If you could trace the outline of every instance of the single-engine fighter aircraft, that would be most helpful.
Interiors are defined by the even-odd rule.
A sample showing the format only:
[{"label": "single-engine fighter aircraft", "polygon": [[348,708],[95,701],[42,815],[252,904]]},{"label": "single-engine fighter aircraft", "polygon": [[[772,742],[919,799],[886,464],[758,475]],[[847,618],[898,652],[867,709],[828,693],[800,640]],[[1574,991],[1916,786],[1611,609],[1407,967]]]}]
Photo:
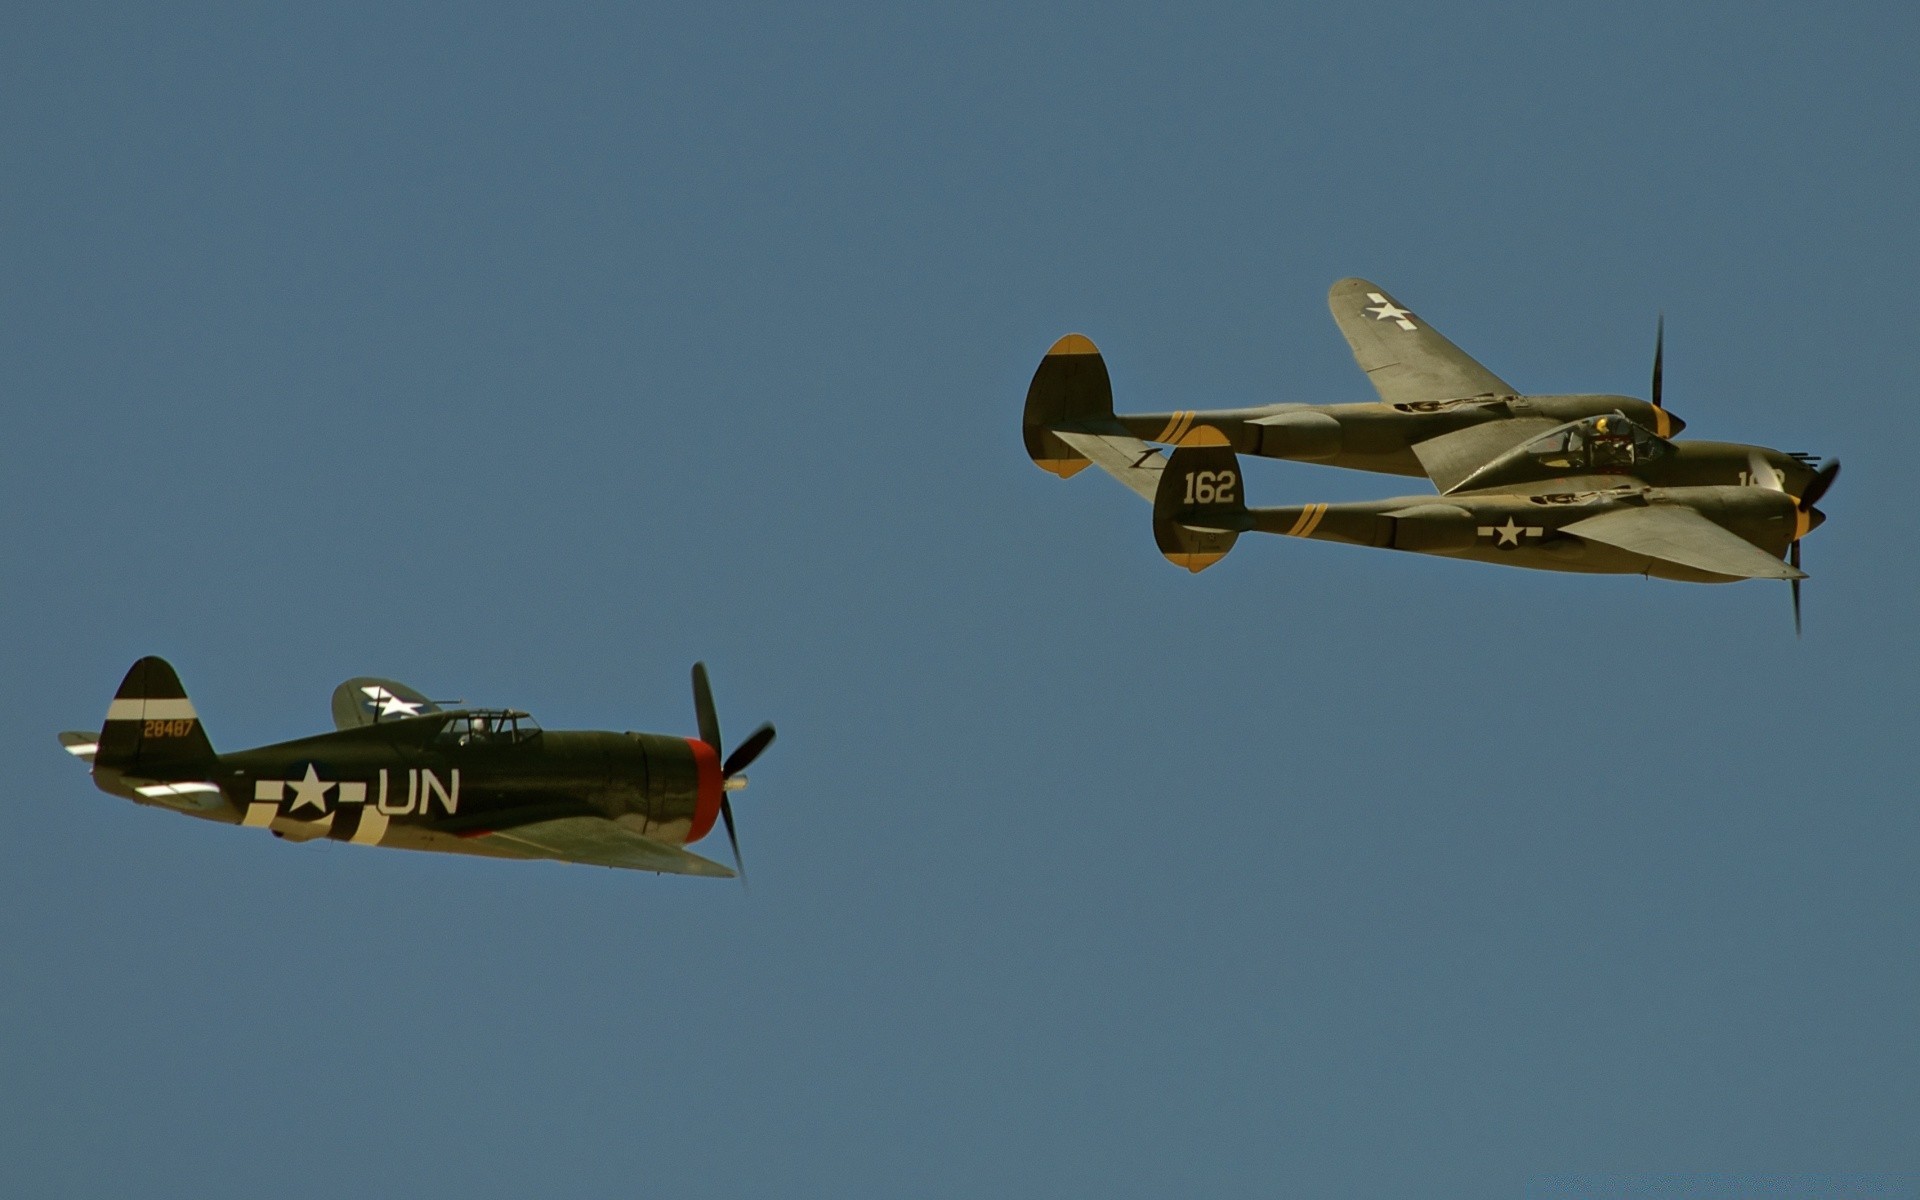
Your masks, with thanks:
[{"label": "single-engine fighter aircraft", "polygon": [[338,686],[331,702],[336,731],[250,750],[218,755],[170,663],[150,656],[132,666],[111,703],[100,732],[64,732],[59,738],[69,753],[90,764],[97,787],[116,796],[222,823],[261,828],[294,842],[314,839],[519,859],[543,859],[660,872],[732,878],[736,871],[685,850],[723,818],[737,869],[741,864],[729,794],[747,783],[743,770],[775,740],[774,726],[765,723],[725,757],[705,665],[692,668],[698,739],[643,733],[542,731],[526,712],[508,709],[444,708],[403,684],[376,678],[354,678]]},{"label": "single-engine fighter aircraft", "polygon": [[[1654,486],[1629,474],[1607,474],[1582,457],[1579,472],[1540,480],[1527,462],[1483,489],[1373,501],[1248,509],[1239,464],[1226,435],[1208,426],[1189,431],[1157,479],[1152,519],[1156,542],[1167,559],[1196,573],[1216,563],[1232,548],[1240,532],[1255,531],[1549,570],[1643,575],[1680,581],[1714,583],[1756,578],[1791,580],[1796,632],[1800,624],[1800,539],[1826,519],[1815,506],[1838,475],[1839,462],[1830,460],[1795,493],[1757,453],[1739,483],[1700,486]],[[1616,414],[1561,430],[1534,452],[1560,456],[1597,422],[1611,429],[1626,419]]]},{"label": "single-engine fighter aircraft", "polygon": [[1333,284],[1328,302],[1336,322],[1381,397],[1379,403],[1279,404],[1243,409],[1116,415],[1105,361],[1090,339],[1073,333],[1055,342],[1034,374],[1025,403],[1022,437],[1034,463],[1064,479],[1094,462],[1151,501],[1164,458],[1146,443],[1177,445],[1189,430],[1210,425],[1240,454],[1318,462],[1359,470],[1428,477],[1442,494],[1482,486],[1476,476],[1529,444],[1569,425],[1618,414],[1655,438],[1634,474],[1655,486],[1738,485],[1757,451],[1791,494],[1806,487],[1814,471],[1810,456],[1730,443],[1667,440],[1685,425],[1662,406],[1663,320],[1657,330],[1650,401],[1605,394],[1524,395],[1480,365],[1376,284],[1352,277]]}]

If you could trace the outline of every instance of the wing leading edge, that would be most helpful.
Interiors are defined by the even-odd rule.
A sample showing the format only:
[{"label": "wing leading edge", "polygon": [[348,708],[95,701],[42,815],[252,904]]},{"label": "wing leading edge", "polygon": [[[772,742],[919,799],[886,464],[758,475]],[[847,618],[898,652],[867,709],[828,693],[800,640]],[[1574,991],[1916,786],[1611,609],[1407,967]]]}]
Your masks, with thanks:
[{"label": "wing leading edge", "polygon": [[1568,524],[1561,531],[1641,555],[1701,571],[1737,578],[1802,579],[1805,574],[1690,508],[1668,504],[1654,504],[1649,506],[1615,510]]},{"label": "wing leading edge", "polygon": [[601,816],[569,816],[521,825],[480,835],[476,839],[516,854],[605,867],[723,878],[732,878],[733,870],[673,845],[650,838]]},{"label": "wing leading edge", "polygon": [[1460,399],[1484,395],[1512,394],[1515,390],[1406,308],[1378,285],[1356,277],[1335,282],[1328,296],[1329,309],[1355,357],[1385,403],[1394,404]]}]

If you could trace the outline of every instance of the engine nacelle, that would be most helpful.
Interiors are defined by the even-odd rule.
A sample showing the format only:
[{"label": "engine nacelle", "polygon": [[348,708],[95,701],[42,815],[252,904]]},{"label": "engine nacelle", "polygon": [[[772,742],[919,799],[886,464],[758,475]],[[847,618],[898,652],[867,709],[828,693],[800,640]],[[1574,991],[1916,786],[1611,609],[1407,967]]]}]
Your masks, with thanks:
[{"label": "engine nacelle", "polygon": [[1342,452],[1343,432],[1340,421],[1323,412],[1303,410],[1283,413],[1247,422],[1249,426],[1258,431],[1258,443],[1253,452],[1265,457],[1312,461],[1328,460]]},{"label": "engine nacelle", "polygon": [[711,831],[718,816],[725,783],[719,756],[715,749],[696,739],[652,734],[628,733],[631,748],[619,756],[625,760],[618,769],[630,786],[624,790],[628,814],[645,819],[647,835],[685,844],[698,841]]},{"label": "engine nacelle", "polygon": [[1403,550],[1431,553],[1445,553],[1462,551],[1473,548],[1477,539],[1476,518],[1468,510],[1454,505],[1434,503],[1417,505],[1386,514],[1395,520],[1392,547]]}]

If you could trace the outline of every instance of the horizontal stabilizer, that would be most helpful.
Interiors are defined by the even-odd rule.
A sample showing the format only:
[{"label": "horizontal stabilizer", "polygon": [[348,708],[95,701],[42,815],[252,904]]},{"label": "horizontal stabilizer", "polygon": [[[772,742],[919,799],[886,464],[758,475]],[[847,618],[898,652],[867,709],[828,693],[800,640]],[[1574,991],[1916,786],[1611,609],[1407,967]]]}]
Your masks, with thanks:
[{"label": "horizontal stabilizer", "polygon": [[1805,574],[1690,508],[1665,503],[1610,511],[1563,526],[1562,532],[1677,565],[1733,578],[1802,579]]},{"label": "horizontal stabilizer", "polygon": [[69,731],[58,734],[61,745],[68,753],[88,764],[92,763],[98,751],[99,734],[93,732]]},{"label": "horizontal stabilizer", "polygon": [[567,816],[480,835],[480,839],[516,854],[605,867],[721,878],[734,877],[732,869],[667,843],[650,838],[601,816]]},{"label": "horizontal stabilizer", "polygon": [[1053,436],[1084,458],[1091,461],[1151,503],[1167,460],[1161,451],[1130,435],[1117,421],[1105,423],[1111,428],[1090,431],[1055,429]]}]

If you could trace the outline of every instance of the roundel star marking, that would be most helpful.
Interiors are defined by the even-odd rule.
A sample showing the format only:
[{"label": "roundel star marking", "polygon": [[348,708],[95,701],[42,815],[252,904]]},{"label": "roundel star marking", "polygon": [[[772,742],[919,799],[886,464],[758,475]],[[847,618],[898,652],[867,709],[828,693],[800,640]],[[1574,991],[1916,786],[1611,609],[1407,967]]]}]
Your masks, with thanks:
[{"label": "roundel star marking", "polygon": [[422,703],[402,700],[387,688],[379,686],[368,686],[361,689],[368,698],[364,703],[369,708],[378,708],[377,717],[385,717],[398,713],[405,716],[419,716]]},{"label": "roundel star marking", "polygon": [[286,812],[290,816],[306,805],[326,813],[326,793],[335,786],[333,782],[320,780],[314,765],[310,763],[303,778],[289,781],[288,785],[295,797]]},{"label": "roundel star marking", "polygon": [[1477,533],[1481,536],[1495,538],[1495,548],[1516,548],[1521,545],[1523,537],[1539,538],[1544,534],[1544,528],[1539,526],[1522,526],[1510,515],[1503,525],[1495,526],[1478,526]]},{"label": "roundel star marking", "polygon": [[1409,311],[1399,307],[1382,293],[1370,292],[1367,297],[1376,303],[1364,310],[1368,313],[1374,314],[1377,321],[1393,320],[1402,330],[1410,331],[1418,328],[1410,318],[1414,315]]}]

